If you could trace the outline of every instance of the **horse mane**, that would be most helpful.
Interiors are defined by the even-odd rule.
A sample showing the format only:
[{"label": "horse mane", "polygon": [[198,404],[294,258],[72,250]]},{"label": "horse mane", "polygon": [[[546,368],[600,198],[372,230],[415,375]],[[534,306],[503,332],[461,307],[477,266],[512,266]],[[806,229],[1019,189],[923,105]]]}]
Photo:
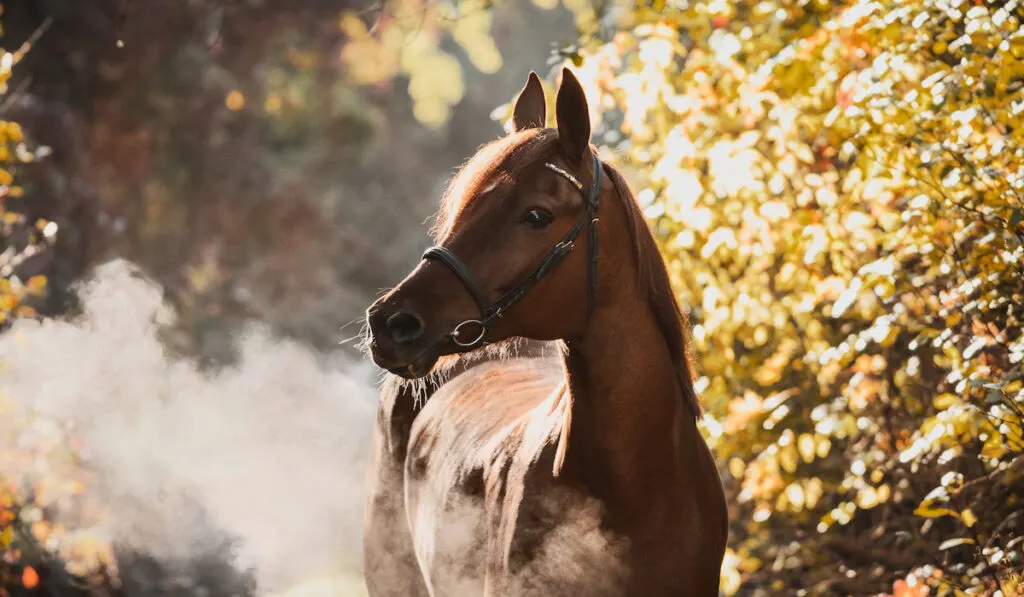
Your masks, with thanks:
[{"label": "horse mane", "polygon": [[639,287],[646,292],[649,304],[675,365],[680,388],[695,418],[699,418],[703,412],[694,384],[694,368],[690,345],[690,330],[687,318],[676,299],[664,259],[646,222],[640,207],[625,178],[613,167],[602,161],[602,166],[612,182],[616,194],[625,210],[634,246],[634,256],[639,274]]},{"label": "horse mane", "polygon": [[[694,366],[689,346],[690,331],[687,319],[676,298],[663,257],[631,189],[622,174],[602,160],[603,168],[613,184],[613,188],[625,211],[633,244],[633,251],[639,274],[638,287],[647,294],[649,304],[676,368],[676,374],[682,393],[695,418],[699,418],[703,411],[694,385]],[[484,145],[458,170],[441,200],[436,220],[431,232],[437,242],[449,234],[460,211],[481,194],[481,190],[503,177],[513,182],[522,170],[552,155],[557,138],[557,129],[528,129],[510,134]],[[486,360],[509,355],[507,351],[491,354]]]}]

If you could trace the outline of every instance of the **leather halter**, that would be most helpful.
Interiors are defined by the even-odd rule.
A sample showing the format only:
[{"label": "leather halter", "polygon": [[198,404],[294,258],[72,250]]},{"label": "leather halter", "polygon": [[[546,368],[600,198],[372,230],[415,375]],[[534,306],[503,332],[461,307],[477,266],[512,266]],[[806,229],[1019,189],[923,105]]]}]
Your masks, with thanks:
[{"label": "leather halter", "polygon": [[[488,303],[486,292],[468,266],[449,249],[441,246],[430,247],[422,254],[422,259],[434,259],[444,264],[458,277],[472,297],[480,312],[480,319],[469,319],[458,324],[449,334],[453,343],[462,348],[471,348],[483,343],[489,327],[513,306],[523,299],[527,292],[563,261],[572,249],[584,228],[588,228],[588,274],[589,278],[588,313],[593,311],[597,285],[598,235],[598,220],[596,216],[601,190],[602,165],[599,158],[593,154],[594,178],[589,191],[570,173],[550,162],[543,165],[568,180],[583,197],[585,210],[573,226],[530,273],[493,303]],[[477,332],[466,337],[475,325]]]}]

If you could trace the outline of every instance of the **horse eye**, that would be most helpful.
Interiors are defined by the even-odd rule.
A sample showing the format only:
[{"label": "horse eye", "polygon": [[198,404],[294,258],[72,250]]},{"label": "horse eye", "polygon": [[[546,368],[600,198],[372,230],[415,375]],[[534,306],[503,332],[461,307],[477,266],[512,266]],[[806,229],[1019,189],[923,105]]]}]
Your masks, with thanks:
[{"label": "horse eye", "polygon": [[524,214],[522,218],[522,222],[534,229],[541,230],[546,229],[552,222],[554,218],[549,212],[541,209],[531,209]]}]

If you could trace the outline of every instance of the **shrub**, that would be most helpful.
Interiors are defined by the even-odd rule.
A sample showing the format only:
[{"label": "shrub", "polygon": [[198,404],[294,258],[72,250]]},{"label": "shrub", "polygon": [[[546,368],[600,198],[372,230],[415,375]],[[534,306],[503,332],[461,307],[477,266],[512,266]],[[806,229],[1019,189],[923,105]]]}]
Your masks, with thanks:
[{"label": "shrub", "polygon": [[731,546],[722,583],[725,593],[751,595],[907,595],[1020,594],[1024,535],[1023,494],[1024,341],[1020,334],[1024,292],[1024,132],[1023,127],[1024,44],[1019,3],[943,0],[829,2],[684,0],[641,2],[611,16],[581,10],[581,47],[577,61],[605,140],[631,168],[649,219],[658,232],[683,302],[690,308],[709,438],[719,456],[733,507]]}]

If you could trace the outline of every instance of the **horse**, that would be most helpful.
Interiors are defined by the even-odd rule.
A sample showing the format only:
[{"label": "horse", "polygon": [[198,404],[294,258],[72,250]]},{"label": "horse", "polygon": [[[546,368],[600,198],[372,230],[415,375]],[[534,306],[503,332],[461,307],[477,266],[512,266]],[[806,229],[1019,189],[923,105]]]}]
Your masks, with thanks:
[{"label": "horse", "polygon": [[373,362],[386,373],[375,427],[364,533],[364,572],[370,597],[555,596],[706,597],[717,595],[729,524],[725,492],[713,456],[697,425],[702,410],[695,388],[687,318],[675,298],[663,257],[626,180],[592,146],[589,107],[580,83],[566,67],[555,97],[556,128],[546,127],[546,101],[540,80],[532,71],[514,103],[511,133],[483,146],[457,173],[442,198],[433,231],[435,243],[406,278],[367,308],[365,345]]}]

